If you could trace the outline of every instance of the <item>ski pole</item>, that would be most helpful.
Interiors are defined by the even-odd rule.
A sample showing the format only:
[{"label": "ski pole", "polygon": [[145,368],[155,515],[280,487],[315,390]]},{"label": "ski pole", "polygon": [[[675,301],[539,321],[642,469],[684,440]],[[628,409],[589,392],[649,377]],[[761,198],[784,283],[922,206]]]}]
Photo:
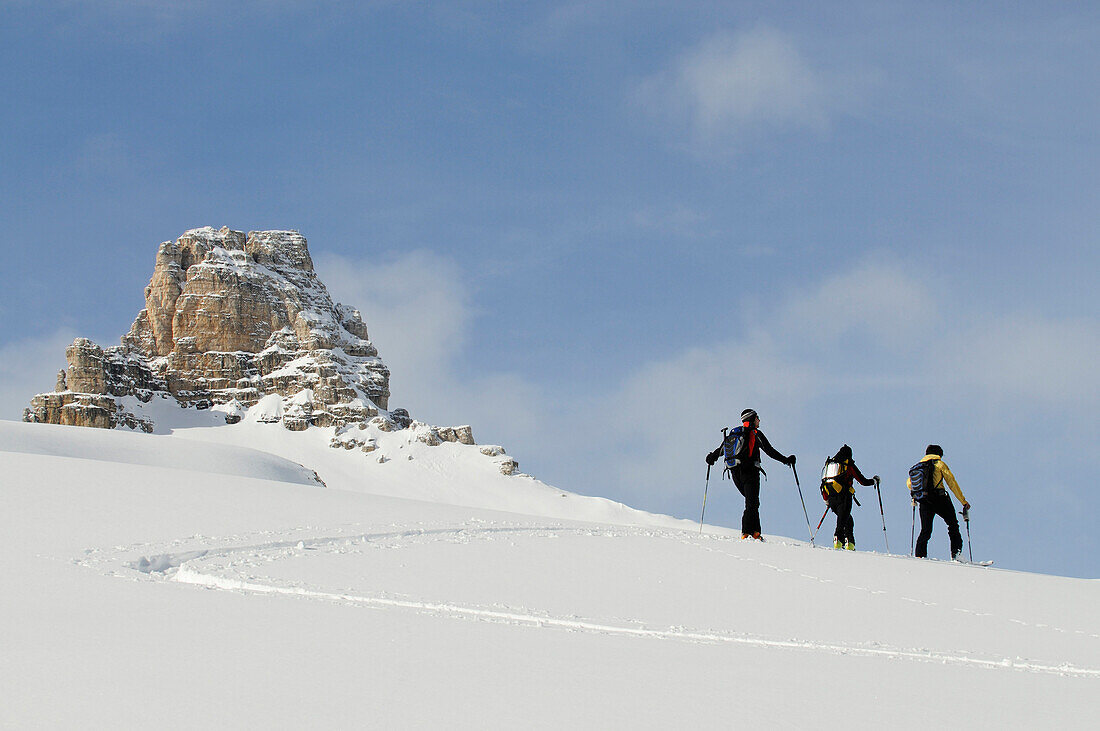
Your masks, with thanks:
[{"label": "ski pole", "polygon": [[963,517],[966,525],[967,535],[967,544],[971,563],[973,563],[973,557],[969,526],[969,510],[965,508],[960,513]]},{"label": "ski pole", "polygon": [[705,508],[707,496],[707,492],[709,488],[709,478],[711,466],[712,465],[708,464],[706,478],[704,497],[700,521],[700,533],[702,532],[703,524],[703,517],[705,514]]},{"label": "ski pole", "polygon": [[911,536],[911,555],[915,555],[915,546],[914,542],[915,532],[915,514],[916,504],[917,503],[913,502],[912,507],[912,513]]},{"label": "ski pole", "polygon": [[822,516],[818,524],[816,529],[814,531],[813,536],[816,537],[816,534],[820,529],[826,516],[829,511],[829,507],[826,507],[825,511]]},{"label": "ski pole", "polygon": [[810,523],[803,496],[797,475],[797,471],[793,461],[790,465],[792,469],[802,505],[807,525],[808,532],[810,536],[811,546],[815,546],[814,541],[814,533],[810,527]]},{"label": "ski pole", "polygon": [[881,495],[880,487],[879,485],[880,481],[876,475],[875,481],[876,493],[877,491],[880,508],[880,516],[882,517],[884,536],[887,551],[888,555],[890,552],[888,540],[888,536],[885,522],[883,506]]}]

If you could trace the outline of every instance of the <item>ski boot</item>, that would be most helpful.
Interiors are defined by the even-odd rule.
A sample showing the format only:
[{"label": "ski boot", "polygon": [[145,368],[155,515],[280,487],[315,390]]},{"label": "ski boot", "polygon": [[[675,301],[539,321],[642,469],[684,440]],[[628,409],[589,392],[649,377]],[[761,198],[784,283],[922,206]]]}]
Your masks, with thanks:
[{"label": "ski boot", "polygon": [[846,542],[845,547],[848,550],[852,551],[856,550],[856,546],[854,541],[853,541]]},{"label": "ski boot", "polygon": [[842,550],[845,547],[843,542],[838,538],[837,538],[835,539],[834,540],[834,549]]}]

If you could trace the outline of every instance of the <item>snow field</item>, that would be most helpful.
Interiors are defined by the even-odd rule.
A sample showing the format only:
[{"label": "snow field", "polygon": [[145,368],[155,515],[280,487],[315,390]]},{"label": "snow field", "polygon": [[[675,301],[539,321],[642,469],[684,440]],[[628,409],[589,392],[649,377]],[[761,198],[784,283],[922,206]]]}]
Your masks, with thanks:
[{"label": "snow field", "polygon": [[20,454],[32,454],[184,470],[195,473],[208,473],[320,486],[314,471],[271,453],[240,446],[224,446],[216,441],[198,444],[162,436],[87,428],[77,428],[47,424],[27,424],[0,420],[0,450]]},{"label": "snow field", "polygon": [[[8,546],[0,561],[0,619],[7,630],[0,676],[0,727],[150,727],[620,728],[761,727],[926,728],[930,726],[1094,728],[1100,677],[1100,583],[857,552],[837,552],[777,537],[762,545],[657,516],[555,490],[531,479],[494,475],[492,461],[468,451],[393,442],[385,451],[410,449],[415,458],[365,470],[361,453],[334,449],[301,433],[196,428],[161,437],[56,427],[47,450],[21,431],[41,426],[0,424],[0,532]],[[285,455],[278,480],[242,477],[256,450],[236,450],[233,435]],[[446,500],[488,503],[510,488],[509,513]],[[177,449],[204,449],[202,465],[170,456]],[[328,490],[304,478],[298,462],[322,475]],[[58,455],[87,453],[85,439],[98,439],[95,459]],[[417,501],[370,492],[417,495]]]},{"label": "snow field", "polygon": [[[181,567],[174,580],[216,588],[298,596],[586,631],[697,642],[714,642],[889,657],[1100,678],[1100,670],[1080,665],[1096,658],[1100,636],[1079,617],[1066,617],[1062,627],[1020,618],[1054,613],[1066,596],[1057,592],[1044,597],[1045,606],[1015,609],[998,591],[967,597],[970,577],[931,578],[953,598],[939,602],[920,597],[921,580],[907,572],[909,581],[893,590],[848,584],[824,563],[815,574],[786,569],[748,551],[735,550],[686,534],[634,529],[500,524],[479,526],[473,525],[282,541],[265,546],[223,547],[159,562],[162,567]],[[797,600],[811,599],[814,611],[784,620],[783,635],[775,635],[776,621]],[[981,651],[961,650],[982,634],[988,635]],[[741,600],[746,592],[756,597],[751,603]],[[859,641],[853,641],[853,628],[859,628]]]}]

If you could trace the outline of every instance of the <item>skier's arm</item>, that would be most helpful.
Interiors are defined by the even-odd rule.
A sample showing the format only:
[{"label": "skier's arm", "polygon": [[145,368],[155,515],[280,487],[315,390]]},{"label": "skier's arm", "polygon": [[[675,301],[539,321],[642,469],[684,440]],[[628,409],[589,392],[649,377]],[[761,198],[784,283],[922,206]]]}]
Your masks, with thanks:
[{"label": "skier's arm", "polygon": [[874,485],[874,481],[865,477],[853,461],[850,465],[852,471],[853,477],[859,481],[861,485],[868,487]]},{"label": "skier's arm", "polygon": [[970,506],[962,492],[953,474],[947,465],[940,459],[936,465],[940,472],[940,476],[942,480],[946,481],[951,490],[959,501],[965,506]]},{"label": "skier's arm", "polygon": [[723,450],[723,444],[720,444],[717,449],[707,455],[706,461],[708,465],[713,465],[717,461]]},{"label": "skier's arm", "polygon": [[757,431],[757,436],[761,449],[773,459],[784,464],[791,464],[791,459],[774,449],[762,432]]}]

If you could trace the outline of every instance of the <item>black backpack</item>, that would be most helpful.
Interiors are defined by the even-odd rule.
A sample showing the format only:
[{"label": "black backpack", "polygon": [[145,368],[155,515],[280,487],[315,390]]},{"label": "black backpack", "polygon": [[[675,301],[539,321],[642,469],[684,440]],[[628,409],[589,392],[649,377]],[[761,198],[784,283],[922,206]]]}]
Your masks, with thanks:
[{"label": "black backpack", "polygon": [[724,437],[723,446],[723,453],[727,467],[732,468],[749,459],[749,443],[753,430],[740,426],[728,431]]},{"label": "black backpack", "polygon": [[909,472],[909,476],[911,495],[913,500],[920,500],[932,494],[932,491],[937,488],[933,481],[935,466],[939,460],[923,460],[913,466]]}]

